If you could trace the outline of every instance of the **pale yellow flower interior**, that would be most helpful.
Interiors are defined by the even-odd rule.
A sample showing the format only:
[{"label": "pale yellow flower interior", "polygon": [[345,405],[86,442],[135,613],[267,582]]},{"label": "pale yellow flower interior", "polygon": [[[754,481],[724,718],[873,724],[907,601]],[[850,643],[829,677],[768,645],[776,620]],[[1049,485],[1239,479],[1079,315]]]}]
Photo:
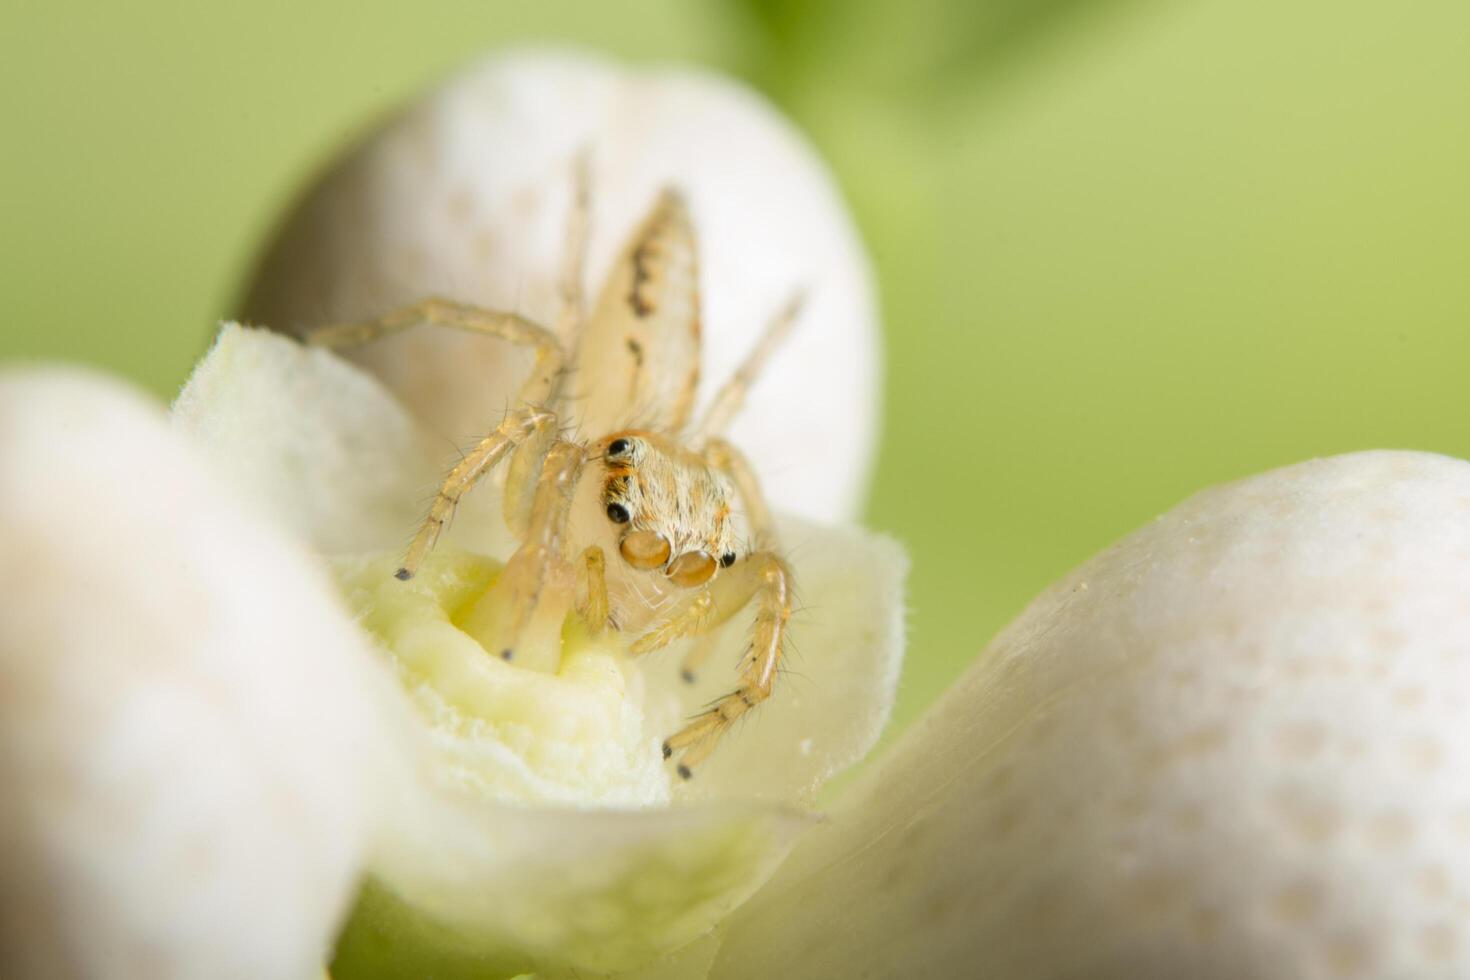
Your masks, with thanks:
[{"label": "pale yellow flower interior", "polygon": [[[566,619],[557,650],[524,651],[515,664],[490,654],[462,626],[465,615],[493,581],[501,565],[482,556],[442,549],[431,556],[415,579],[405,583],[393,577],[399,558],[397,554],[337,559],[332,563],[345,598],[390,663],[429,729],[439,763],[435,774],[445,785],[483,799],[531,804],[643,806],[668,803],[671,781],[658,749],[661,732],[649,730],[642,679],[623,653],[620,634],[593,639],[575,615]],[[524,661],[554,665],[553,671],[529,669]]]}]

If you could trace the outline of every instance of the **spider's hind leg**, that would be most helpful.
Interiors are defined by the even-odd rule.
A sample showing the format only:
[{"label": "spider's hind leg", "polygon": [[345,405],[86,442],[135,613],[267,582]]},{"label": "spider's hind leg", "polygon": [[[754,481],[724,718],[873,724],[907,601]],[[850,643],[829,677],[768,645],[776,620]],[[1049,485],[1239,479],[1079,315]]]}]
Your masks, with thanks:
[{"label": "spider's hind leg", "polygon": [[568,213],[564,249],[557,284],[559,311],[555,326],[557,334],[567,351],[575,353],[586,318],[584,287],[586,260],[591,220],[591,150],[584,148],[577,155],[573,163],[573,182],[571,206]]},{"label": "spider's hind leg", "polygon": [[717,436],[723,432],[738,413],[749,390],[770,358],[787,337],[798,319],[805,302],[805,291],[797,291],[770,320],[754,348],[728,381],[718,390],[698,427],[698,434],[708,437]]}]

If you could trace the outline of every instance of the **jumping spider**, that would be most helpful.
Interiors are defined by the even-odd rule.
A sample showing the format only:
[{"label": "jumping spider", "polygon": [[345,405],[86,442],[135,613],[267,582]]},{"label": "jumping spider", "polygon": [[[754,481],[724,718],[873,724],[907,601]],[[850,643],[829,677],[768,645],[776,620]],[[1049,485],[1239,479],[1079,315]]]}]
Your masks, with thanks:
[{"label": "jumping spider", "polygon": [[[609,628],[634,634],[628,650],[638,656],[686,637],[704,635],[755,600],[754,636],[739,666],[739,687],[716,701],[662,744],[665,760],[678,753],[677,773],[687,780],[734,722],[771,695],[792,603],[791,572],[776,551],[769,513],[750,464],[721,434],[741,406],[750,384],[797,317],[799,297],[781,310],[697,425],[691,426],[701,345],[696,238],[681,195],[666,188],[621,251],[589,318],[582,294],[588,219],[586,162],[581,163],[559,283],[561,311],[554,333],[514,313],[486,310],[442,299],[427,299],[372,322],[318,328],[307,336],[310,343],[333,347],[356,345],[423,323],[483,333],[534,349],[535,365],[505,417],[447,475],[397,574],[401,580],[413,577],[465,492],[509,457],[502,510],[520,545],[473,614],[480,640],[507,660],[534,635],[554,641],[565,614],[575,605],[595,632]],[[695,648],[682,667],[687,681],[711,650],[707,640]],[[587,442],[565,436],[569,422],[579,431],[606,434]],[[605,549],[615,549],[619,561],[607,562]]]}]

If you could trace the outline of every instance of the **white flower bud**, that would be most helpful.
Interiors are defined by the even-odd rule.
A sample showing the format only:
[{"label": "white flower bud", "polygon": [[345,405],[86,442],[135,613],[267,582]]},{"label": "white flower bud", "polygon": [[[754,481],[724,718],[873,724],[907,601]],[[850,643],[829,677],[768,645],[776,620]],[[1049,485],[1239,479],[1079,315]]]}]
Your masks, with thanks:
[{"label": "white flower bud", "polygon": [[1077,570],[1037,599],[797,851],[772,882],[735,916],[713,976],[1219,977],[1463,977],[1470,969],[1464,911],[1470,895],[1470,464],[1430,455],[1381,451],[1306,463],[1200,494]]},{"label": "white flower bud", "polygon": [[318,972],[357,878],[374,808],[365,765],[378,750],[369,688],[377,667],[310,557],[234,504],[228,489],[206,474],[159,411],[122,387],[79,372],[55,371],[0,374],[0,606],[0,976],[40,978],[221,978],[301,980]]},{"label": "white flower bud", "polygon": [[[488,60],[430,94],[335,164],[298,206],[265,254],[242,311],[244,320],[282,330],[375,318],[418,300],[437,296],[522,314],[553,327],[577,155],[587,150],[591,164],[591,237],[585,289],[593,299],[617,251],[665,184],[679,188],[688,200],[700,248],[702,319],[702,402],[733,372],[769,320],[801,288],[809,295],[796,330],[755,387],[730,435],[753,458],[775,508],[830,523],[855,517],[864,494],[878,411],[879,350],[867,261],[830,177],[800,136],[758,96],[728,81],[690,71],[633,71],[588,56],[522,53]],[[445,329],[422,328],[348,354],[374,372],[446,443],[465,444],[496,425],[531,362],[523,350]]]}]

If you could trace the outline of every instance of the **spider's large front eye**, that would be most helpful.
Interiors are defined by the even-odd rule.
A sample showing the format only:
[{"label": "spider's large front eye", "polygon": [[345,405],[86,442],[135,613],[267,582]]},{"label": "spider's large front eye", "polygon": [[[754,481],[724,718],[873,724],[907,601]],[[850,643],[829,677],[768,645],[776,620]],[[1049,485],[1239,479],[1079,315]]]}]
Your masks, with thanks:
[{"label": "spider's large front eye", "polygon": [[611,457],[621,456],[628,452],[631,447],[631,441],[625,438],[619,438],[610,443],[607,449],[607,455]]},{"label": "spider's large front eye", "polygon": [[614,502],[607,505],[606,511],[607,515],[614,523],[623,524],[628,523],[631,518],[630,512],[622,504]]},{"label": "spider's large front eye", "polygon": [[635,568],[648,569],[659,567],[667,561],[672,550],[668,540],[656,532],[644,530],[631,532],[625,535],[620,544],[620,552],[624,559]]},{"label": "spider's large front eye", "polygon": [[709,581],[714,574],[716,567],[716,561],[704,552],[687,552],[677,557],[669,566],[666,573],[670,580],[681,587],[690,588],[698,587]]}]

